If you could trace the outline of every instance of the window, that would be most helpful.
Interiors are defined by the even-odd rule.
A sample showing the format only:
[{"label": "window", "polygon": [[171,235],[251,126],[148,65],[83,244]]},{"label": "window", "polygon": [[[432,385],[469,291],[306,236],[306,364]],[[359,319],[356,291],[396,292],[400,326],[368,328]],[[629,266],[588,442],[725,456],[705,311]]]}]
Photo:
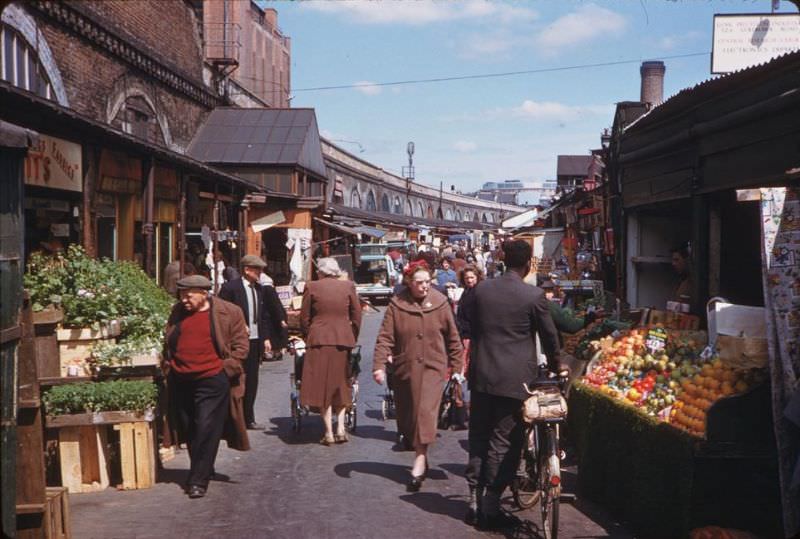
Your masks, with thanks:
[{"label": "window", "polygon": [[48,99],[53,99],[53,89],[45,70],[41,64],[36,50],[31,47],[21,34],[7,24],[1,24],[0,29],[0,44],[2,48],[2,55],[0,55],[0,76],[13,85]]},{"label": "window", "polygon": [[156,113],[147,100],[142,95],[132,95],[127,98],[124,103],[119,109],[111,124],[125,132],[150,142],[162,145],[166,145],[165,139],[156,117]]},{"label": "window", "polygon": [[420,202],[418,202],[417,208],[417,212],[416,216],[419,217],[424,217],[425,213],[425,211],[422,203]]},{"label": "window", "polygon": [[375,196],[373,192],[374,191],[369,191],[367,197],[366,210],[369,211],[377,211],[377,206]]},{"label": "window", "polygon": [[386,212],[391,212],[390,207],[389,198],[387,194],[383,194],[382,198],[381,199],[381,211]]},{"label": "window", "polygon": [[428,205],[426,213],[426,218],[433,219],[434,215],[432,206],[430,205]]},{"label": "window", "polygon": [[351,197],[350,206],[356,208],[361,208],[361,197],[356,188],[354,188],[351,193]]},{"label": "window", "polygon": [[413,207],[410,201],[407,201],[406,206],[406,214],[409,216],[413,216]]},{"label": "window", "polygon": [[398,214],[402,214],[402,204],[400,199],[397,195],[394,200],[394,213]]},{"label": "window", "polygon": [[466,211],[464,215],[464,220],[466,221],[470,221],[470,218],[471,216],[469,211]]},{"label": "window", "polygon": [[455,219],[457,221],[462,221],[462,213],[460,210],[456,210]]},{"label": "window", "polygon": [[449,209],[447,209],[445,215],[445,219],[449,221],[452,221],[453,219],[453,212]]}]

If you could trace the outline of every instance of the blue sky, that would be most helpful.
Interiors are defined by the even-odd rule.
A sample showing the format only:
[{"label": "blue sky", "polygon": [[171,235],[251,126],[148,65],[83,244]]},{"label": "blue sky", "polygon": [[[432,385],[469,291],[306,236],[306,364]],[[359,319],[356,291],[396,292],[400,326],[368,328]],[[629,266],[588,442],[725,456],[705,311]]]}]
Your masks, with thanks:
[{"label": "blue sky", "polygon": [[[278,24],[292,40],[292,107],[315,107],[321,133],[353,153],[389,171],[399,173],[406,160],[406,142],[414,140],[417,181],[438,187],[440,180],[463,191],[476,190],[484,181],[510,179],[538,180],[555,179],[557,154],[582,154],[599,145],[600,131],[612,123],[614,102],[639,99],[639,61],[711,51],[713,13],[770,12],[770,0],[741,2],[681,1],[537,2],[394,0],[372,1],[325,0],[294,2],[259,2],[278,11]],[[420,84],[313,91],[302,91],[309,88],[540,69],[629,60],[635,63],[496,78]],[[665,97],[711,77],[709,55],[666,59]],[[780,12],[797,12],[793,5],[783,0]]]}]

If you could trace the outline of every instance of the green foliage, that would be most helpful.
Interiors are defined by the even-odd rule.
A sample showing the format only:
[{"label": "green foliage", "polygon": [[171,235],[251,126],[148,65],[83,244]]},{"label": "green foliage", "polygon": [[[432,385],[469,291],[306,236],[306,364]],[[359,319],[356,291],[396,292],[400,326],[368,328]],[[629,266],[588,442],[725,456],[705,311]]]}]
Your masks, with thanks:
[{"label": "green foliage", "polygon": [[118,343],[100,341],[93,346],[91,358],[91,363],[97,367],[110,367],[123,366],[129,364],[132,357],[138,355],[147,355],[158,354],[161,349],[161,340],[144,337],[142,338],[130,338]]},{"label": "green foliage", "polygon": [[157,399],[157,388],[153,383],[145,381],[132,381],[119,380],[106,382],[67,384],[53,387],[43,393],[44,404],[48,415],[80,414],[90,412],[121,411],[142,412],[155,407]]},{"label": "green foliage", "polygon": [[634,408],[577,382],[569,394],[569,434],[576,447],[579,466],[578,480],[580,495],[603,504],[619,518],[628,521],[640,536],[673,538],[687,536],[690,526],[694,457],[694,440],[687,434],[647,416]]},{"label": "green foliage", "polygon": [[24,279],[25,285],[30,294],[34,311],[40,311],[50,304],[60,306],[64,311],[64,326],[90,327],[98,328],[103,323],[114,319],[122,321],[121,342],[160,339],[169,312],[173,302],[172,298],[151,279],[135,263],[94,259],[88,256],[80,246],[71,245],[65,253],[51,257],[36,253],[31,255]]}]

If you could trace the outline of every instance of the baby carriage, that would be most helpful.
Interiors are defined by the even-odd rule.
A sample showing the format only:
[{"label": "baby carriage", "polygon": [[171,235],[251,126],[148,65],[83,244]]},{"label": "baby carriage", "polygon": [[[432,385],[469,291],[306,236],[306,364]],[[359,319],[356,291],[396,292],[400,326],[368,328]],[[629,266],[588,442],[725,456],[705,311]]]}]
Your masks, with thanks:
[{"label": "baby carriage", "polygon": [[393,386],[393,375],[392,377],[393,367],[389,362],[386,366],[386,387],[382,404],[382,418],[384,421],[396,418],[396,413]]},{"label": "baby carriage", "polygon": [[[288,347],[289,352],[294,360],[294,371],[290,375],[290,401],[293,432],[300,432],[302,424],[302,418],[309,415],[310,411],[308,407],[301,405],[300,400],[300,394],[303,366],[306,350],[305,342],[300,337],[290,337]],[[360,373],[360,361],[361,357],[360,344],[350,351],[350,380],[352,391],[352,401],[345,411],[345,428],[350,432],[354,432],[357,425],[358,374]]]}]

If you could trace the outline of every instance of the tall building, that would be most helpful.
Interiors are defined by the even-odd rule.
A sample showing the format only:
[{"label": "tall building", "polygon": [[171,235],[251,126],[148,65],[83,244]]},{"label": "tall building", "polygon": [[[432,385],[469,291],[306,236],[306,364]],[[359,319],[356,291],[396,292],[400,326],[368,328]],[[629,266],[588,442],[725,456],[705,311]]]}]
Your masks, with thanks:
[{"label": "tall building", "polygon": [[205,60],[230,78],[235,83],[228,88],[231,93],[242,92],[261,101],[264,105],[273,108],[288,108],[290,104],[290,87],[291,41],[277,25],[277,11],[272,8],[261,9],[253,0],[194,0],[195,9],[202,18],[201,23],[206,46],[204,52]]},{"label": "tall building", "polygon": [[551,181],[537,182],[524,182],[520,180],[507,180],[495,182],[485,182],[479,191],[471,194],[479,199],[521,206],[547,204],[555,193],[556,183]]}]

